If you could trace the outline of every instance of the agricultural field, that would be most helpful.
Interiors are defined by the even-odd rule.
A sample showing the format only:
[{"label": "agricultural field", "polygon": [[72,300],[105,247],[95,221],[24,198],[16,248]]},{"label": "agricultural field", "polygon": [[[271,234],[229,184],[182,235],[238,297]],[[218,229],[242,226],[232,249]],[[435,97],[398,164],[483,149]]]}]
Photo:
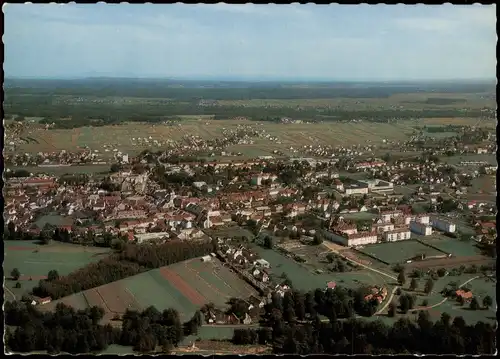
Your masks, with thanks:
[{"label": "agricultural field", "polygon": [[106,313],[104,320],[111,321],[114,316],[123,314],[126,309],[141,310],[153,305],[160,311],[165,309],[172,308],[178,311],[183,322],[189,320],[197,309],[212,301],[217,307],[224,308],[229,298],[234,297],[244,298],[258,294],[255,290],[215,258],[210,262],[205,263],[198,258],[150,271],[105,285],[78,293],[41,306],[45,310],[53,310],[58,302],[63,302],[71,305],[78,309],[96,305],[104,308]]},{"label": "agricultural field", "polygon": [[14,268],[18,268],[21,273],[21,277],[19,281],[21,284],[21,288],[15,288],[16,281],[8,279],[5,281],[6,299],[13,299],[21,296],[37,285],[40,279],[45,279],[50,270],[57,270],[60,275],[65,275],[92,262],[99,260],[109,252],[107,248],[88,247],[71,244],[56,242],[46,245],[40,245],[33,241],[4,241],[4,261],[3,266],[6,277],[10,278],[10,273]]},{"label": "agricultural field", "polygon": [[10,171],[21,170],[25,170],[31,173],[36,174],[43,174],[54,175],[59,176],[67,174],[79,174],[81,173],[90,175],[103,173],[109,173],[110,165],[106,164],[107,165],[95,165],[73,166],[51,167],[40,167],[36,166],[22,167],[9,167]]},{"label": "agricultural field", "polygon": [[206,233],[213,237],[232,238],[240,237],[245,237],[249,239],[253,238],[254,234],[248,230],[237,225],[232,225],[230,226],[226,226],[218,228],[208,229],[205,230]]},{"label": "agricultural field", "polygon": [[385,262],[390,264],[403,263],[411,258],[424,253],[427,256],[435,256],[444,255],[444,253],[413,240],[406,240],[404,241],[400,241],[387,243],[373,244],[367,245],[359,248],[359,252],[372,256]]},{"label": "agricultural field", "polygon": [[[265,122],[238,120],[210,120],[206,119],[194,120],[186,117],[182,122],[174,126],[159,124],[131,123],[124,123],[119,126],[85,127],[73,129],[50,129],[31,127],[24,130],[19,136],[32,138],[36,140],[29,143],[22,143],[18,145],[17,151],[30,152],[66,150],[73,151],[83,146],[87,146],[94,151],[98,150],[104,160],[111,158],[115,150],[134,155],[148,148],[155,148],[160,149],[168,147],[172,141],[181,141],[184,136],[191,135],[198,136],[205,139],[211,139],[222,136],[223,128],[234,129],[239,125],[243,124],[263,129],[270,135],[279,139],[275,141],[261,138],[254,139],[255,143],[250,145],[238,145],[230,146],[228,150],[241,153],[246,156],[270,155],[275,150],[279,150],[289,155],[304,146],[317,144],[333,146],[372,143],[381,143],[383,139],[401,141],[407,139],[414,131],[414,126],[429,125],[454,124],[473,125],[478,122],[474,119],[430,119],[410,121],[406,120],[393,123],[372,123],[368,122],[344,123],[329,122],[314,124],[281,124]],[[488,122],[483,126],[489,126]]]},{"label": "agricultural field", "polygon": [[457,106],[480,109],[484,106],[492,106],[492,100],[482,99],[473,94],[429,93],[406,93],[404,94],[397,94],[384,98],[326,98],[304,99],[291,100],[285,99],[260,99],[238,100],[220,100],[216,102],[220,105],[225,106],[260,107],[275,108],[295,108],[299,107],[306,108],[318,108],[322,107],[341,108],[352,111],[372,110],[392,108],[398,105],[407,109],[456,108]]},{"label": "agricultural field", "polygon": [[352,288],[357,288],[363,285],[384,285],[389,286],[388,278],[368,270],[356,270],[351,272],[323,273],[319,274],[313,272],[308,268],[274,250],[270,250],[255,246],[254,250],[260,256],[271,264],[271,279],[275,280],[279,282],[282,274],[285,273],[292,282],[294,287],[300,290],[307,291],[319,288],[325,288],[328,281],[334,281],[340,286]]}]

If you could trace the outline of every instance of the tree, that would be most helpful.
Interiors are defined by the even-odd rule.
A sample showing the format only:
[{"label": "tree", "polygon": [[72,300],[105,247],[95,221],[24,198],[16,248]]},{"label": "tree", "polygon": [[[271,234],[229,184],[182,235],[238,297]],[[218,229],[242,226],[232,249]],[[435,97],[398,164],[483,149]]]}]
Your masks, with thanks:
[{"label": "tree", "polygon": [[408,296],[404,295],[399,298],[400,308],[403,314],[406,314],[410,308],[410,302]]},{"label": "tree", "polygon": [[477,298],[473,297],[475,298],[472,298],[470,305],[470,309],[472,310],[476,310],[480,308]]},{"label": "tree", "polygon": [[21,284],[22,283],[18,282],[15,284],[15,288],[17,289],[21,288]]},{"label": "tree", "polygon": [[56,270],[52,270],[48,272],[47,280],[50,281],[54,281],[58,279],[59,279],[59,275],[57,271]]},{"label": "tree", "polygon": [[444,268],[439,268],[437,271],[437,275],[440,277],[444,277],[446,274],[446,269]]},{"label": "tree", "polygon": [[483,298],[483,305],[487,310],[493,303],[492,298],[488,295]]},{"label": "tree", "polygon": [[404,285],[406,283],[406,279],[404,271],[400,271],[402,272],[399,272],[397,279],[399,284],[402,285]]},{"label": "tree", "polygon": [[264,239],[264,247],[268,249],[272,249],[273,247],[273,241],[271,237],[270,236],[266,236]]},{"label": "tree", "polygon": [[411,282],[410,283],[409,289],[412,291],[415,291],[416,290],[418,286],[418,282],[417,282],[416,278],[412,278]]},{"label": "tree", "polygon": [[11,272],[11,276],[13,280],[18,280],[20,278],[21,274],[19,270],[17,269],[19,268],[14,268]]},{"label": "tree", "polygon": [[315,245],[320,245],[323,241],[323,239],[321,235],[317,233],[314,236],[313,242],[311,242]]},{"label": "tree", "polygon": [[388,316],[391,317],[395,317],[397,312],[397,307],[395,303],[390,303],[389,305]]},{"label": "tree", "polygon": [[434,286],[434,282],[431,277],[426,282],[425,284],[424,291],[426,294],[430,294],[432,291]]}]

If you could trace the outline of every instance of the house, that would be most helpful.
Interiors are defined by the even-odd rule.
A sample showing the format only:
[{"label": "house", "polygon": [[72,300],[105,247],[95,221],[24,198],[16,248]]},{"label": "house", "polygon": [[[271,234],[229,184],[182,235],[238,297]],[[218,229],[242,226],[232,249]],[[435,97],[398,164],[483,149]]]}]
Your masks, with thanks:
[{"label": "house", "polygon": [[467,291],[467,292],[461,289],[460,289],[455,292],[455,293],[458,299],[459,297],[463,298],[465,301],[469,301],[472,299],[473,295],[472,291]]},{"label": "house", "polygon": [[336,282],[332,281],[328,282],[327,283],[327,288],[325,289],[333,289],[331,290],[335,289],[336,285]]},{"label": "house", "polygon": [[270,268],[270,263],[267,261],[263,259],[259,259],[255,261],[254,264],[257,268]]},{"label": "house", "polygon": [[202,262],[210,262],[211,260],[211,256],[207,255],[205,257],[204,255],[201,259]]}]

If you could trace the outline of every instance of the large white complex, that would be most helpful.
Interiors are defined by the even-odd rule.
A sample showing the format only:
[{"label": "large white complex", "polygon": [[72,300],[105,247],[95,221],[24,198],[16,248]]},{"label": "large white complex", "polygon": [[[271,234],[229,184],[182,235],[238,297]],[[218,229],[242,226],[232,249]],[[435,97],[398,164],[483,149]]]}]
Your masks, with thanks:
[{"label": "large white complex", "polygon": [[384,235],[384,239],[389,242],[404,240],[406,240],[410,239],[411,235],[410,229],[402,228],[401,229],[397,229],[390,231],[385,232]]},{"label": "large white complex", "polygon": [[411,222],[410,223],[410,230],[414,233],[421,235],[427,236],[432,235],[432,227],[425,223],[415,222],[417,221],[413,221]]},{"label": "large white complex", "polygon": [[365,184],[368,186],[369,191],[374,192],[386,192],[391,191],[395,188],[394,187],[392,182],[385,181],[378,179],[374,179],[372,180],[368,180],[358,181]]},{"label": "large white complex", "polygon": [[432,227],[438,230],[449,233],[454,233],[456,230],[456,225],[453,223],[446,220],[441,219],[437,218],[433,218],[432,221]]}]

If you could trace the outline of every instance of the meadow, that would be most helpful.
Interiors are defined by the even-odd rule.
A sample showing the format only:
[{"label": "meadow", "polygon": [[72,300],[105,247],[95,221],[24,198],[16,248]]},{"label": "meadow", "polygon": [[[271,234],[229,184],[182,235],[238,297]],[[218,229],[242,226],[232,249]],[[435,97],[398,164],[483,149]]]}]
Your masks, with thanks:
[{"label": "meadow", "polygon": [[[4,241],[4,261],[3,265],[5,276],[9,278],[12,270],[16,268],[21,272],[21,278],[17,281],[7,279],[5,284],[7,299],[19,298],[37,285],[40,279],[45,279],[50,270],[55,270],[61,275],[65,275],[88,264],[100,260],[110,251],[106,248],[88,247],[78,245],[56,242],[46,245],[37,244],[36,241]],[[17,282],[21,284],[21,288],[14,288]]]},{"label": "meadow", "polygon": [[150,306],[154,306],[161,311],[165,309],[172,308],[177,310],[183,322],[189,320],[196,310],[200,309],[203,305],[211,302],[221,309],[226,308],[228,299],[232,297],[247,298],[251,295],[258,295],[257,291],[241,279],[226,266],[214,258],[210,262],[204,263],[198,258],[157,269],[68,296],[39,307],[45,310],[53,310],[59,301],[80,309],[96,305],[105,308],[104,321],[109,322],[117,315],[122,315],[127,309],[142,310]]}]

